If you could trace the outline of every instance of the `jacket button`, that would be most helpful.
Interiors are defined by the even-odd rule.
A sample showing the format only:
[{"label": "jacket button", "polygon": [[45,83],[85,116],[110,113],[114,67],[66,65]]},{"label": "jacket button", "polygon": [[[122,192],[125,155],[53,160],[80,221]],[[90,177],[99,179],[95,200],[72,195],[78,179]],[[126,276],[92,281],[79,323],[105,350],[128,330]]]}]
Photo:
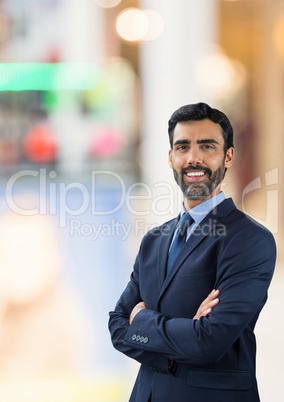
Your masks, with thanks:
[{"label": "jacket button", "polygon": [[145,344],[148,343],[149,339],[147,336],[145,336],[143,341]]},{"label": "jacket button", "polygon": [[140,335],[138,335],[137,334],[136,339],[137,342],[140,341]]},{"label": "jacket button", "polygon": [[140,338],[140,342],[143,343],[144,341],[144,337],[142,335]]},{"label": "jacket button", "polygon": [[133,342],[135,339],[136,341],[136,335],[135,333],[132,337]]}]

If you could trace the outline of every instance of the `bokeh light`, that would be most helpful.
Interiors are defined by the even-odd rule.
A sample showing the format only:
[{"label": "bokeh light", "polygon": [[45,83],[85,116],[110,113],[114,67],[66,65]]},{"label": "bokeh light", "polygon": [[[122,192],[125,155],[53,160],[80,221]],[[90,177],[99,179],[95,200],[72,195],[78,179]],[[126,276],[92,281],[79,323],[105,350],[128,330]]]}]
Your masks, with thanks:
[{"label": "bokeh light", "polygon": [[61,258],[58,252],[57,241],[55,234],[55,228],[50,220],[46,217],[37,215],[33,216],[23,216],[11,213],[1,217],[0,244],[0,259],[1,263],[0,276],[0,290],[1,300],[7,302],[15,304],[28,303],[32,300],[36,299],[57,277],[61,263]]},{"label": "bokeh light", "polygon": [[57,143],[53,133],[46,125],[40,124],[41,125],[34,126],[28,133],[25,139],[24,145],[26,154],[31,161],[37,163],[48,163],[53,162],[55,158],[57,153]]},{"label": "bokeh light", "polygon": [[155,39],[159,37],[162,32],[164,28],[164,21],[161,15],[157,11],[149,9],[142,10],[135,8],[129,8],[124,10],[118,15],[116,23],[116,28],[118,33],[120,37],[127,41],[137,41],[141,40],[150,41]]},{"label": "bokeh light", "polygon": [[116,22],[116,28],[118,33],[120,37],[128,41],[136,41],[140,40],[147,34],[149,27],[149,21],[146,15],[142,10],[135,8],[129,8],[122,11],[118,16]]},{"label": "bokeh light", "polygon": [[112,8],[118,5],[121,1],[122,0],[95,0],[95,3],[101,7],[104,8]]},{"label": "bokeh light", "polygon": [[200,87],[204,93],[209,94],[217,99],[225,99],[232,96],[242,88],[246,81],[246,71],[243,65],[238,61],[230,59],[222,50],[219,46],[214,46],[214,44],[198,64],[196,72],[197,78],[197,82],[199,83]]},{"label": "bokeh light", "polygon": [[143,11],[146,16],[147,17],[149,22],[149,26],[148,30],[142,39],[146,41],[150,41],[155,39],[159,37],[163,31],[164,27],[164,21],[162,17],[157,11],[149,9]]},{"label": "bokeh light", "polygon": [[277,52],[284,62],[284,15],[282,15],[277,19],[274,31],[274,40]]},{"label": "bokeh light", "polygon": [[114,156],[121,152],[124,146],[124,139],[122,135],[114,129],[110,127],[106,127],[101,129],[100,129],[98,133],[95,133],[95,136],[92,138],[90,146],[90,152],[91,156],[102,158]]}]

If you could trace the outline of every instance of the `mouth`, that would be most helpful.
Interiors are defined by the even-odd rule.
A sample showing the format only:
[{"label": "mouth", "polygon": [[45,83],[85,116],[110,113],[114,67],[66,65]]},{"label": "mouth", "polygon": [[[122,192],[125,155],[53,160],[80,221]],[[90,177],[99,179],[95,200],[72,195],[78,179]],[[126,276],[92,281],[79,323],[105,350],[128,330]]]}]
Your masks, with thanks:
[{"label": "mouth", "polygon": [[206,172],[203,170],[189,170],[191,171],[186,171],[185,174],[187,178],[188,181],[193,183],[198,182],[199,182],[203,181],[206,176]]}]

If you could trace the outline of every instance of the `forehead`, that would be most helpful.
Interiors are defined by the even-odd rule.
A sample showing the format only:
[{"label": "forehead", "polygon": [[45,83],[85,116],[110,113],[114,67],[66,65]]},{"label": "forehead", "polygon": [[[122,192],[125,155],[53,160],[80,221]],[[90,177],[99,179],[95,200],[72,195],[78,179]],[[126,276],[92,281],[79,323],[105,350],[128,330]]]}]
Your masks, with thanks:
[{"label": "forehead", "polygon": [[186,121],[177,123],[177,124],[174,130],[174,136],[173,138],[174,142],[179,139],[186,139],[192,141],[203,139],[213,139],[217,140],[220,145],[224,145],[224,141],[222,133],[222,129],[220,125],[211,121],[211,120],[206,119],[199,121]]}]

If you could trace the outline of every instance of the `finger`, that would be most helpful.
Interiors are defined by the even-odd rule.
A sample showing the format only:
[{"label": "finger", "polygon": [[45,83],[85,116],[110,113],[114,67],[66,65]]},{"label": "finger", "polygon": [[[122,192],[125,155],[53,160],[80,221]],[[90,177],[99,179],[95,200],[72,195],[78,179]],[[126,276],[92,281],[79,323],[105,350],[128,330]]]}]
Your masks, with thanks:
[{"label": "finger", "polygon": [[205,305],[202,307],[202,311],[206,311],[207,309],[211,309],[218,304],[220,300],[218,299],[220,298],[216,298],[210,301]]},{"label": "finger", "polygon": [[204,317],[206,316],[213,311],[213,308],[212,307],[208,307],[199,313],[199,317]]},{"label": "finger", "polygon": [[207,297],[201,304],[198,309],[195,316],[194,315],[194,319],[198,319],[202,316],[206,316],[208,314],[213,311],[213,309],[219,302],[220,301],[218,297],[217,297],[220,293],[221,292],[217,289],[213,289],[212,291]]},{"label": "finger", "polygon": [[201,304],[200,307],[204,307],[205,306],[213,300],[219,295],[220,291],[218,290],[213,289],[213,290]]},{"label": "finger", "polygon": [[212,312],[214,307],[219,303],[219,299],[217,298],[216,298],[205,304],[198,309],[197,314],[199,316],[205,316],[211,312]]},{"label": "finger", "polygon": [[129,319],[129,320],[130,326],[132,322],[136,315],[142,310],[146,308],[146,306],[144,302],[139,302],[133,309],[131,312]]},{"label": "finger", "polygon": [[212,300],[213,299],[219,295],[220,294],[220,290],[218,289],[213,289],[211,293],[208,295],[208,299]]},{"label": "finger", "polygon": [[210,303],[214,302],[214,299],[215,301],[220,293],[220,292],[221,291],[217,290],[214,289],[208,296],[205,301],[207,302],[203,304],[206,305],[204,304],[209,304],[210,306]]}]

